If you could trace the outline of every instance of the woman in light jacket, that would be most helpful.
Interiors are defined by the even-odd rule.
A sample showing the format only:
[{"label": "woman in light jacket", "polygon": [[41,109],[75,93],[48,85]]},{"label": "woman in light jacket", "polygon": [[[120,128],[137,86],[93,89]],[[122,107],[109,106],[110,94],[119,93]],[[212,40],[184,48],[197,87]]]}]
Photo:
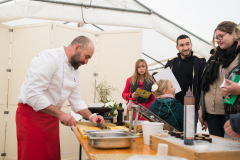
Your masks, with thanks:
[{"label": "woman in light jacket", "polygon": [[[140,104],[144,106],[145,108],[149,109],[150,105],[154,102],[155,98],[151,93],[150,97],[147,99],[143,98],[136,93],[137,88],[138,88],[151,92],[151,88],[154,83],[154,81],[152,77],[149,73],[147,64],[145,60],[143,59],[139,59],[135,64],[135,68],[134,73],[132,76],[127,79],[125,88],[124,89],[122,94],[123,100],[124,98],[127,102],[131,98],[133,98],[133,103],[136,104]],[[145,120],[145,118],[138,116],[138,119],[141,120]]]},{"label": "woman in light jacket", "polygon": [[[240,141],[240,80],[239,82],[240,74],[240,65],[236,66],[238,67],[235,67],[226,80],[227,84],[223,87],[221,91],[223,97],[230,98],[236,97],[236,99],[233,104],[224,104],[224,105],[226,120],[227,121],[224,126],[225,132],[226,132],[224,137],[227,138],[234,140]],[[236,49],[240,48],[240,24],[234,29],[233,34],[234,39],[238,42],[238,48]]]},{"label": "woman in light jacket", "polygon": [[[228,77],[229,73],[239,64],[239,55],[240,49],[236,49],[238,43],[234,39],[232,33],[237,24],[229,21],[224,21],[218,25],[214,32],[213,41],[212,41],[214,48],[210,52],[211,56],[208,61],[203,73],[202,78],[202,92],[201,96],[199,118],[200,122],[204,125],[204,130],[208,125],[209,132],[210,134],[222,137],[224,137],[224,129],[223,127],[225,123],[226,118],[225,117],[225,113],[223,101],[223,98],[221,94],[221,90],[220,86],[223,81],[223,68],[224,70],[224,77]],[[219,45],[215,47],[215,41]]]}]

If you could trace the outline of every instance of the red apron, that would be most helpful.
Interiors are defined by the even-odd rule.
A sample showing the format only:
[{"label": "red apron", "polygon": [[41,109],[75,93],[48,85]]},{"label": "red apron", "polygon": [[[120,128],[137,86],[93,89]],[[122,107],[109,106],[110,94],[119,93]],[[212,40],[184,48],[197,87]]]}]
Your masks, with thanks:
[{"label": "red apron", "polygon": [[18,153],[18,160],[61,160],[60,151],[59,128],[59,120],[57,117],[44,113],[40,111],[38,112],[34,111],[32,107],[26,104],[19,103],[16,113],[16,127],[17,131]]}]

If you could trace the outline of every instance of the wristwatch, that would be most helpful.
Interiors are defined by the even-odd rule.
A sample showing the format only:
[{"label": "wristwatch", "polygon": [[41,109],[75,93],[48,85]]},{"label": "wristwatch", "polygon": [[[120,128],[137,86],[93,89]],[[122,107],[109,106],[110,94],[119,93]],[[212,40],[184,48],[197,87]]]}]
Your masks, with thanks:
[{"label": "wristwatch", "polygon": [[92,123],[91,119],[93,116],[97,116],[95,113],[89,116],[89,119]]}]

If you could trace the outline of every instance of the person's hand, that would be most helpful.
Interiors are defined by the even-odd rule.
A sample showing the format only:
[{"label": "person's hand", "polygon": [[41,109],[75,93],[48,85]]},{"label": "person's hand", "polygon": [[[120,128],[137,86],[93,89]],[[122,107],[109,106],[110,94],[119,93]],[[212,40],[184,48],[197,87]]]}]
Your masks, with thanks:
[{"label": "person's hand", "polygon": [[136,98],[140,96],[142,93],[143,92],[135,92],[132,94],[132,98]]},{"label": "person's hand", "polygon": [[200,105],[199,113],[198,114],[198,118],[201,124],[203,124],[202,114],[202,110]]},{"label": "person's hand", "polygon": [[203,121],[203,123],[201,123],[202,128],[202,132],[204,129],[206,131],[208,127],[207,122]]},{"label": "person's hand", "polygon": [[91,122],[94,123],[105,123],[105,121],[102,116],[95,115],[91,117]]},{"label": "person's hand", "polygon": [[207,127],[207,122],[203,121],[202,116],[202,110],[200,105],[200,107],[198,117],[199,120],[201,124],[202,130],[202,131],[205,130],[206,132],[208,125]]},{"label": "person's hand", "polygon": [[230,92],[229,94],[224,86],[222,89],[221,87],[221,94],[224,98],[225,97],[229,99],[230,97],[229,98]]},{"label": "person's hand", "polygon": [[67,126],[75,126],[76,128],[76,121],[74,117],[72,115],[62,112],[59,117],[58,117],[61,122],[62,123]]},{"label": "person's hand", "polygon": [[240,138],[240,134],[237,133],[233,131],[232,126],[231,128],[230,120],[228,120],[224,125],[224,129],[227,134],[231,137],[234,137],[238,139]]},{"label": "person's hand", "polygon": [[226,92],[227,95],[240,95],[240,87],[237,83],[233,82],[230,80],[226,79],[226,81],[228,84],[225,83],[225,87],[223,88],[224,92]]}]

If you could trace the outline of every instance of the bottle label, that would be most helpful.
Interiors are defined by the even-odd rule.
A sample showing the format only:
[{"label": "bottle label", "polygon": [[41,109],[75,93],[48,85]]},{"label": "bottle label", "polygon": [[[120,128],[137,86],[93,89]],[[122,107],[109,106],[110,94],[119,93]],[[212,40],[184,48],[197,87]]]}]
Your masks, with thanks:
[{"label": "bottle label", "polygon": [[186,105],[184,108],[185,111],[183,112],[187,115],[185,116],[186,118],[186,125],[185,123],[186,129],[185,127],[186,131],[185,129],[186,135],[186,139],[194,139],[194,129],[195,123],[194,125],[195,119],[195,105]]}]

